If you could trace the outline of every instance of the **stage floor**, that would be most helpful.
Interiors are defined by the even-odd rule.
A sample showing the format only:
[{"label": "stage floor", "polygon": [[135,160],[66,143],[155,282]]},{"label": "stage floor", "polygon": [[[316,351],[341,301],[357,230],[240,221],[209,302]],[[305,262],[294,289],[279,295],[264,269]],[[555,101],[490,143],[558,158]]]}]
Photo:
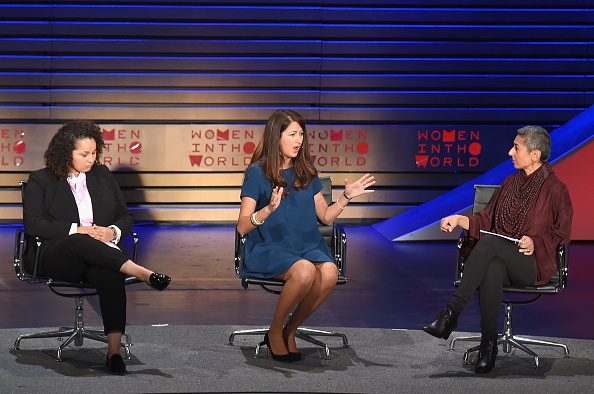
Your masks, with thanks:
[{"label": "stage floor", "polygon": [[[157,292],[143,284],[128,286],[128,325],[168,324],[173,325],[204,325],[265,326],[269,324],[277,297],[256,287],[242,288],[233,268],[234,228],[230,226],[170,226],[145,224],[134,227],[140,238],[139,263],[173,278],[168,290]],[[367,226],[348,226],[346,230],[348,240],[346,285],[337,287],[328,299],[306,324],[310,326],[406,329],[416,330],[430,322],[443,307],[454,291],[455,244],[450,242],[422,243],[389,243]],[[544,296],[534,304],[514,308],[514,330],[516,334],[584,339],[594,339],[594,288],[592,281],[594,270],[591,264],[594,247],[593,243],[576,243],[569,247],[569,277],[567,289],[556,296]],[[0,268],[0,328],[55,327],[71,324],[74,318],[74,301],[53,295],[44,284],[32,285],[18,281],[12,266],[14,232],[17,226],[0,226],[0,251],[4,261]],[[461,317],[458,331],[479,332],[478,303],[475,296]],[[85,308],[86,325],[101,326],[97,302],[95,296]]]}]

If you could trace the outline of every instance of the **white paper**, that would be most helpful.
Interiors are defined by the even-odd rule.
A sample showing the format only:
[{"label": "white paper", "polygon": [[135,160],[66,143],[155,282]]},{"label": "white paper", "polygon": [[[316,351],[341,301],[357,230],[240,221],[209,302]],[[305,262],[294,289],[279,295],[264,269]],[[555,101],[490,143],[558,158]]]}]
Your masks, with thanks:
[{"label": "white paper", "polygon": [[519,244],[520,240],[521,239],[518,239],[491,232],[483,230],[480,230],[480,233],[492,235],[504,238],[517,244]]}]

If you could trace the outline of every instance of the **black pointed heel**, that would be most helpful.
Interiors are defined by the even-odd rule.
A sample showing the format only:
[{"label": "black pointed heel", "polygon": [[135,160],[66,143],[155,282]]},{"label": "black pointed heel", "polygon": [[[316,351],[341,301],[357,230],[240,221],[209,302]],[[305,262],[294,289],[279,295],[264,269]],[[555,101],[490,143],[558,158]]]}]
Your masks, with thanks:
[{"label": "black pointed heel", "polygon": [[285,362],[289,363],[293,361],[293,359],[290,353],[282,355],[278,355],[274,354],[270,345],[269,336],[268,338],[268,333],[266,333],[263,340],[262,344],[266,345],[268,350],[269,355],[276,361]]}]

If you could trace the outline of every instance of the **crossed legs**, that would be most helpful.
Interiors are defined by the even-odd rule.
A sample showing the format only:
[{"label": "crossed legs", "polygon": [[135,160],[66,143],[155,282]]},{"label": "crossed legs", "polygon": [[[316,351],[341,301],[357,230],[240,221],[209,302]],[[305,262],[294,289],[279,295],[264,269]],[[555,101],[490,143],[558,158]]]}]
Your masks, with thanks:
[{"label": "crossed legs", "polygon": [[[295,340],[295,334],[298,327],[306,321],[330,294],[337,282],[338,272],[334,263],[330,262],[313,263],[306,260],[298,260],[284,273],[276,277],[285,280],[285,284],[279,298],[269,331],[269,338],[273,353],[280,355],[298,352]],[[292,310],[295,309],[288,322],[287,319]]]}]

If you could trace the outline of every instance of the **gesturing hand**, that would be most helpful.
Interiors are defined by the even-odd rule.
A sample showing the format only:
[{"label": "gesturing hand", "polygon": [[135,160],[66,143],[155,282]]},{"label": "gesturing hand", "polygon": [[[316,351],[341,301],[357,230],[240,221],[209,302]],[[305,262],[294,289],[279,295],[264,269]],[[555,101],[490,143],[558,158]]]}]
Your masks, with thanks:
[{"label": "gesturing hand", "polygon": [[458,219],[459,215],[452,215],[442,219],[440,225],[440,230],[443,232],[452,232],[458,225]]},{"label": "gesturing hand", "polygon": [[373,190],[367,190],[367,188],[375,184],[374,177],[369,174],[365,174],[355,182],[351,184],[349,183],[348,179],[345,179],[345,192],[348,198],[353,198],[359,196],[363,194],[372,193],[375,191]]},{"label": "gesturing hand", "polygon": [[280,204],[283,192],[283,187],[279,187],[277,186],[272,190],[270,202],[268,206],[267,206],[270,213],[272,213],[277,209]]}]

